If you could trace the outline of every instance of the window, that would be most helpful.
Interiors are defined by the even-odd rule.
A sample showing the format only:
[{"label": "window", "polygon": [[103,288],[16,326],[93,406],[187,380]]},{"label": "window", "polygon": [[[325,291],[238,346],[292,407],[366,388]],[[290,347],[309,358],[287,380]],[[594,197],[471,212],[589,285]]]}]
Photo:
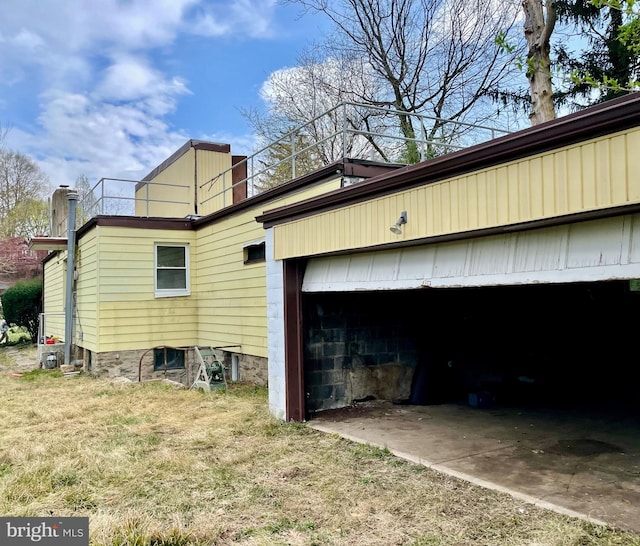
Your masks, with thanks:
[{"label": "window", "polygon": [[155,244],[155,297],[182,296],[190,295],[189,272],[189,247],[185,244]]},{"label": "window", "polygon": [[166,348],[158,348],[154,349],[154,371],[162,371],[166,369],[185,369],[185,350],[170,348]]},{"label": "window", "polygon": [[244,255],[244,263],[248,264],[265,261],[265,241],[258,241],[256,242],[248,243],[243,247]]}]

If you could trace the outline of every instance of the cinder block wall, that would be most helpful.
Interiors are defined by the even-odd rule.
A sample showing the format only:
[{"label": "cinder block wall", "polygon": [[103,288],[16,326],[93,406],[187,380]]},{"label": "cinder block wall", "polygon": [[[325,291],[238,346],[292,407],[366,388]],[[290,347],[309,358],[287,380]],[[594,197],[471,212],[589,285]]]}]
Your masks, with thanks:
[{"label": "cinder block wall", "polygon": [[376,294],[375,298],[363,293],[334,295],[336,294],[305,295],[304,305],[305,343],[304,363],[306,408],[308,412],[345,407],[356,401],[366,399],[392,400],[409,398],[413,376],[418,360],[418,351],[415,330],[405,315],[394,310],[393,299]]}]

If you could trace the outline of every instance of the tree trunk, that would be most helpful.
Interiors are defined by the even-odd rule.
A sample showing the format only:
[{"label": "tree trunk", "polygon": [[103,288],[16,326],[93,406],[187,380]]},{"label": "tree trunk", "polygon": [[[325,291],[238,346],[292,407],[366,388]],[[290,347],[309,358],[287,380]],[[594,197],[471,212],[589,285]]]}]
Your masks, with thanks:
[{"label": "tree trunk", "polygon": [[527,77],[529,81],[532,108],[530,118],[532,126],[556,118],[554,105],[551,79],[550,38],[554,28],[556,20],[555,0],[547,0],[543,7],[543,0],[523,0],[523,7],[525,15],[524,33],[528,44],[527,65]]}]

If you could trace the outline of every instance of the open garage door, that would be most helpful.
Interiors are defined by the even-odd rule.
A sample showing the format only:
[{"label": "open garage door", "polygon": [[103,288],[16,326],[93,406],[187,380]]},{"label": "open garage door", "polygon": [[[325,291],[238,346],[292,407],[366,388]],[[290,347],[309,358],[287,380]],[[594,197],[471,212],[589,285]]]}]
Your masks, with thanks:
[{"label": "open garage door", "polygon": [[414,404],[454,402],[482,404],[607,405],[637,409],[640,374],[635,366],[634,319],[640,300],[633,279],[640,277],[640,254],[637,218],[629,216],[537,231],[385,252],[311,260],[303,282],[303,320],[305,331],[304,381],[307,413],[348,406],[358,400],[381,399]]},{"label": "open garage door", "polygon": [[457,242],[433,244],[380,252],[355,254],[313,259],[306,268],[302,292],[339,292],[365,290],[395,290],[404,289],[532,284],[537,283],[563,283],[640,278],[640,215],[636,214],[535,230],[462,240]]}]

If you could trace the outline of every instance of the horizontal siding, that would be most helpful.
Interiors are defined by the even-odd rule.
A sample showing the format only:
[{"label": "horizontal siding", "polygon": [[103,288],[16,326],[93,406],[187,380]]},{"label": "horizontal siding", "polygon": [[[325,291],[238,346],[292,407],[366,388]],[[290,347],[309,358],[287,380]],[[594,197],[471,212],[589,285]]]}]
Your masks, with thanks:
[{"label": "horizontal siding", "polygon": [[198,259],[197,268],[197,287],[199,338],[202,343],[217,345],[237,345],[244,354],[267,357],[266,276],[265,263],[244,265],[243,247],[248,243],[264,239],[264,229],[254,219],[266,209],[278,207],[315,196],[339,187],[340,179],[334,179],[322,184],[297,192],[280,199],[244,212],[206,227],[197,232]]},{"label": "horizontal siding", "polygon": [[267,346],[266,309],[266,283],[264,263],[260,264],[244,265],[244,245],[262,238],[264,234],[262,227],[254,220],[259,211],[252,210],[222,221],[198,233],[198,285],[197,289],[198,309],[199,337],[205,343],[215,345],[236,345],[242,353],[266,357]]},{"label": "horizontal siding", "polygon": [[[601,209],[640,202],[640,168],[637,156],[640,145],[640,128],[627,131],[454,178],[294,221],[274,227],[275,259],[312,255],[342,250],[371,247],[401,241],[459,233]],[[403,211],[407,211],[408,223],[404,225],[402,235],[395,235],[389,229]]]},{"label": "horizontal siding", "polygon": [[44,287],[43,310],[45,314],[45,336],[55,336],[62,340],[64,339],[65,329],[65,320],[63,315],[65,307],[64,296],[65,294],[64,285],[66,281],[65,269],[65,262],[66,252],[59,252],[57,256],[46,262],[44,266]]},{"label": "horizontal siding", "polygon": [[[179,186],[164,186],[152,184],[144,184],[136,193],[136,215],[143,216],[170,217],[181,217],[194,213],[194,206],[193,202],[194,192],[193,188],[194,182],[194,150],[190,149],[183,156],[160,172],[150,181],[171,184],[175,184]],[[157,203],[151,200],[166,201],[170,203]],[[177,205],[177,201],[185,204]],[[150,200],[147,207],[146,199]]]},{"label": "horizontal siding", "polygon": [[[100,333],[98,347],[99,352],[146,348],[165,344],[174,345],[191,345],[197,343],[197,302],[193,294],[196,278],[197,251],[194,232],[166,230],[149,230],[99,226],[97,230],[100,243],[99,266],[98,316]],[[156,298],[154,294],[154,243],[189,243],[192,296]]]},{"label": "horizontal siding", "polygon": [[78,250],[76,258],[77,279],[76,284],[76,314],[75,341],[77,345],[96,352],[98,345],[98,293],[97,289],[98,281],[98,245],[97,230],[93,229],[78,241]]}]

